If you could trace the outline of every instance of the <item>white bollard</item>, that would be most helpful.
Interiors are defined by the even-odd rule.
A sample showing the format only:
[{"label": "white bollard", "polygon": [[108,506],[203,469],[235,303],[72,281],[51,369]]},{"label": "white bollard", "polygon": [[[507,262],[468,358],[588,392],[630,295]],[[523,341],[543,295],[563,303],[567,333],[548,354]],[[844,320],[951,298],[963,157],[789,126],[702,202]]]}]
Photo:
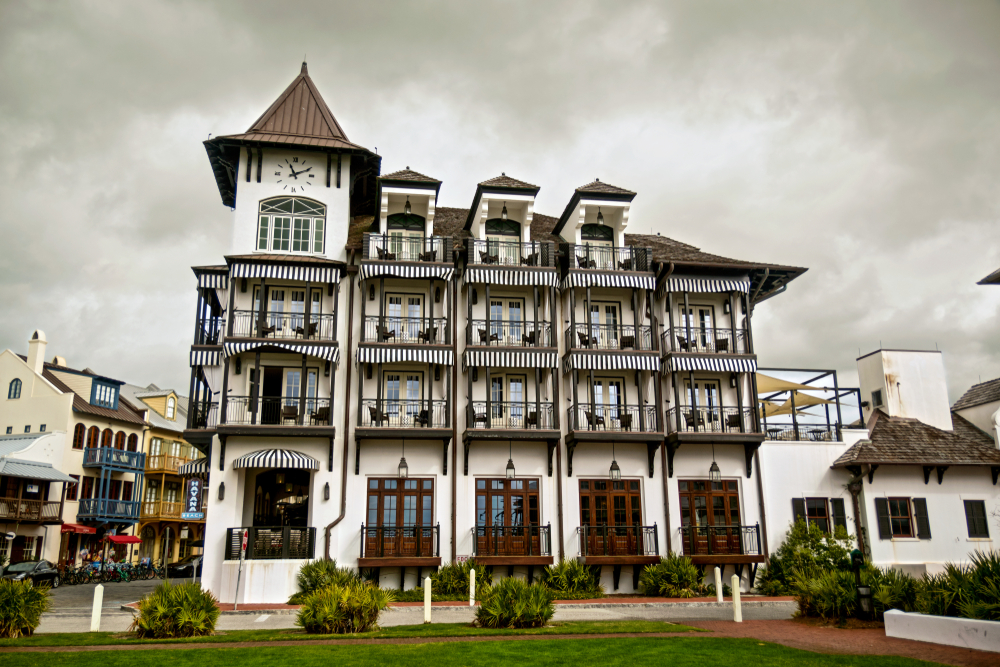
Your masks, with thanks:
[{"label": "white bollard", "polygon": [[93,608],[92,612],[91,627],[91,632],[100,632],[101,615],[103,600],[103,596],[104,588],[102,584],[96,584],[94,591]]},{"label": "white bollard", "polygon": [[473,568],[470,572],[469,603],[470,607],[474,606],[475,598],[475,571]]},{"label": "white bollard", "polygon": [[715,584],[716,590],[717,600],[718,604],[723,602],[723,592],[722,575],[721,570],[717,565],[714,569]]},{"label": "white bollard", "polygon": [[742,621],[742,616],[740,598],[740,580],[738,576],[734,574],[731,580],[733,604],[734,622],[741,623]]},{"label": "white bollard", "polygon": [[424,623],[427,624],[431,623],[432,586],[431,578],[429,576],[424,579]]}]

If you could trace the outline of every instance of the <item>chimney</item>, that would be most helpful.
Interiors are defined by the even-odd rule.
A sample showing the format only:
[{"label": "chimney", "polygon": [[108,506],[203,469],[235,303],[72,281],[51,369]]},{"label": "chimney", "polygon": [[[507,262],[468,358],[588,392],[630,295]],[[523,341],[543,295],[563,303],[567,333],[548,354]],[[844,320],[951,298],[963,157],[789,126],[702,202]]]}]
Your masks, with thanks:
[{"label": "chimney", "polygon": [[27,363],[36,374],[42,374],[44,363],[45,349],[47,342],[44,332],[40,330],[35,330],[28,344],[28,354]]}]

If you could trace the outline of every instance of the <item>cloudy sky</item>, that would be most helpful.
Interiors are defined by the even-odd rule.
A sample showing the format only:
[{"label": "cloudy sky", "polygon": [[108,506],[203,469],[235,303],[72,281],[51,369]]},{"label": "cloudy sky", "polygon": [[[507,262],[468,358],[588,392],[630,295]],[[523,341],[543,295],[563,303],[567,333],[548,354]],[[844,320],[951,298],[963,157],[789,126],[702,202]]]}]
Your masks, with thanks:
[{"label": "cloudy sky", "polygon": [[15,2],[0,0],[0,347],[23,352],[33,328],[46,330],[51,354],[124,380],[186,389],[196,290],[189,266],[219,262],[228,245],[230,211],[222,206],[202,143],[210,135],[244,131],[296,75],[305,55],[311,75],[351,140],[379,151],[385,173],[408,166],[443,180],[440,205],[468,207],[477,182],[504,172],[542,186],[535,210],[558,216],[576,187],[596,178],[637,191],[629,230],[661,233],[720,255],[810,267],[784,294],[756,309],[755,336],[762,366],[838,368],[844,384],[856,383],[855,357],[879,347],[943,349],[953,401],[972,383],[1000,376],[1000,288],[974,284],[1000,265],[1000,4],[994,2],[766,2],[437,2],[403,3]]}]

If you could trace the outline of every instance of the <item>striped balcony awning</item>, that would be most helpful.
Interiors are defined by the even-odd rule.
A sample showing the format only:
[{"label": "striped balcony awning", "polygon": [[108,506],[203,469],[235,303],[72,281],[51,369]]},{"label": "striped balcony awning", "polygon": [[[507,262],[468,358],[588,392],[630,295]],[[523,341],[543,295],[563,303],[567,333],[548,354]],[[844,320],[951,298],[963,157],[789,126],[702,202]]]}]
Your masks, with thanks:
[{"label": "striped balcony awning", "polygon": [[465,284],[489,283],[506,286],[538,286],[559,287],[560,283],[558,275],[555,269],[541,269],[506,267],[489,267],[473,266],[466,269],[464,275]]},{"label": "striped balcony awning", "polygon": [[453,267],[426,263],[410,264],[402,264],[387,262],[367,261],[362,263],[360,273],[362,280],[378,277],[392,277],[412,279],[430,279],[451,280],[455,271]]},{"label": "striped balcony awning", "polygon": [[653,275],[619,272],[602,273],[585,271],[577,271],[571,270],[562,283],[563,290],[572,287],[600,287],[645,289],[650,290],[655,289],[655,279]]},{"label": "striped balcony awning", "polygon": [[219,289],[223,290],[228,289],[228,273],[220,272],[214,273],[200,273],[198,276],[198,287],[201,288]]},{"label": "striped balcony awning", "polygon": [[269,449],[254,452],[237,458],[233,463],[233,469],[254,468],[274,468],[319,470],[319,462],[314,458],[296,451],[279,449]]},{"label": "striped balcony awning", "polygon": [[209,462],[207,458],[203,457],[182,465],[178,469],[178,474],[183,477],[194,477],[207,478],[209,473]]},{"label": "striped balcony awning", "polygon": [[341,275],[341,267],[326,265],[291,265],[234,261],[231,265],[231,274],[233,278],[268,278],[318,283],[334,283],[339,282]]},{"label": "striped balcony awning", "polygon": [[226,342],[223,347],[223,356],[227,357],[261,348],[277,348],[330,361],[335,364],[339,364],[340,354],[339,346],[328,346],[301,344],[277,341],[258,342]]},{"label": "striped balcony awning", "polygon": [[664,374],[674,371],[705,371],[728,372],[755,372],[757,365],[756,360],[751,358],[715,357],[680,357],[672,355],[663,369]]},{"label": "striped balcony awning", "polygon": [[425,364],[437,364],[449,366],[453,365],[454,361],[453,351],[449,349],[433,349],[402,347],[395,346],[391,347],[362,347],[358,349],[357,356],[358,363],[380,363],[411,362]]},{"label": "striped balcony awning", "polygon": [[463,370],[472,367],[532,368],[538,368],[549,369],[558,367],[558,353],[553,351],[519,350],[466,350],[463,361]]},{"label": "striped balcony awning", "polygon": [[657,295],[660,299],[668,292],[715,293],[735,292],[740,293],[749,293],[751,284],[749,276],[729,277],[695,277],[673,276],[662,283],[657,291]]},{"label": "striped balcony awning", "polygon": [[659,371],[661,367],[660,357],[653,355],[628,354],[616,353],[574,353],[567,355],[564,359],[564,373],[573,370],[636,370]]},{"label": "striped balcony awning", "polygon": [[218,348],[214,350],[191,350],[190,355],[190,367],[202,365],[213,366],[220,364],[222,353]]}]

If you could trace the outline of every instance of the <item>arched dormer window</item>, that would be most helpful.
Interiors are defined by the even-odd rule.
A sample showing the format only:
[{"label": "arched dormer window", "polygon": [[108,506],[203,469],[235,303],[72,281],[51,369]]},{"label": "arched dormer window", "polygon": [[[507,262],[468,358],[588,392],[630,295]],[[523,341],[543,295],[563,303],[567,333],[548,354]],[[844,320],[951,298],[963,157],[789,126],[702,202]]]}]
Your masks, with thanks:
[{"label": "arched dormer window", "polygon": [[279,197],[261,201],[259,213],[257,242],[256,249],[260,251],[271,251],[316,254],[324,254],[326,206],[313,200],[293,197]]},{"label": "arched dormer window", "polygon": [[167,401],[166,408],[166,419],[175,419],[175,407],[176,403],[174,397],[169,397]]},{"label": "arched dormer window", "polygon": [[613,245],[614,237],[614,230],[610,227],[605,225],[591,224],[585,224],[582,228],[581,233],[581,237],[584,244],[599,245]]},{"label": "arched dormer window", "polygon": [[8,399],[19,399],[21,394],[22,383],[20,379],[14,378],[9,384],[8,395]]},{"label": "arched dormer window", "polygon": [[393,254],[397,260],[416,261],[420,259],[420,255],[424,252],[424,245],[423,241],[426,228],[426,218],[415,214],[397,213],[388,215],[386,235],[390,238],[388,252]]}]

